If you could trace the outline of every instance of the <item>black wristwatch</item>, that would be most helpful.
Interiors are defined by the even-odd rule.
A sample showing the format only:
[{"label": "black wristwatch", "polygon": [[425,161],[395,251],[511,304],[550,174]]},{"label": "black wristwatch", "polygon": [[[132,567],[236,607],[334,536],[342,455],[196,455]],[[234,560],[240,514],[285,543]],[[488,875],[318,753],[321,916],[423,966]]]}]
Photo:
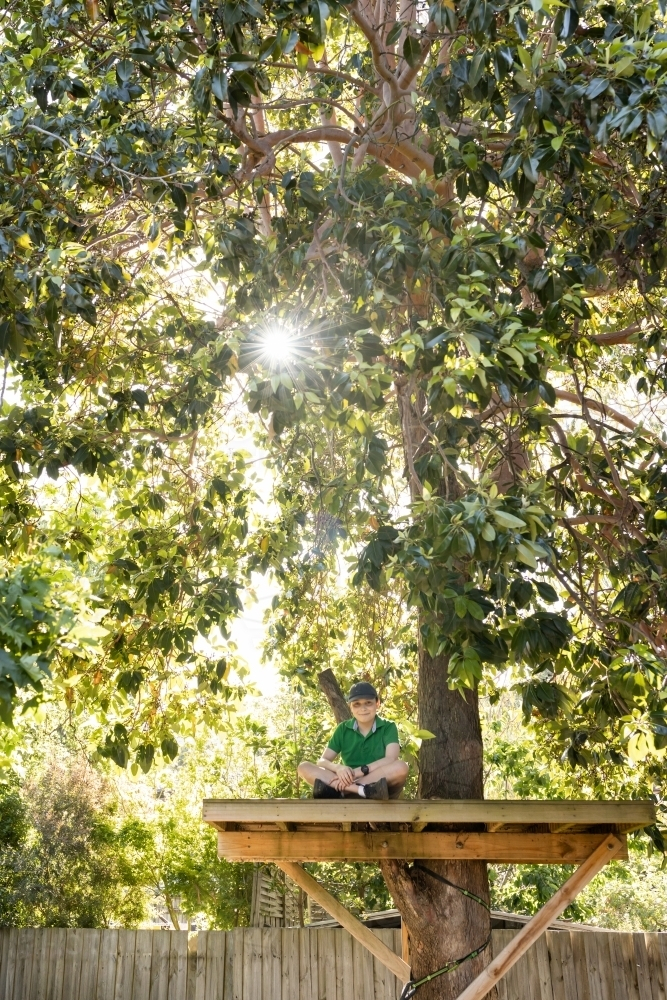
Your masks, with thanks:
[{"label": "black wristwatch", "polygon": [[370,769],[368,765],[364,764],[365,765],[361,765],[360,769],[362,773],[362,775],[366,776],[370,773]]}]

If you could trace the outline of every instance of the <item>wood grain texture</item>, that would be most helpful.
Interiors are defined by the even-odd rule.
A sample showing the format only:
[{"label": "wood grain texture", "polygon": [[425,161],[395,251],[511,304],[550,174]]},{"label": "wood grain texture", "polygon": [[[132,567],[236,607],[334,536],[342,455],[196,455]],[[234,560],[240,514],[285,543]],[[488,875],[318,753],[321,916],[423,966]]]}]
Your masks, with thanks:
[{"label": "wood grain texture", "polygon": [[[114,1000],[132,1000],[135,959],[136,940],[137,930],[124,929],[118,931],[118,940],[117,963],[114,996]],[[184,996],[178,1000],[185,1000]]]},{"label": "wood grain texture", "polygon": [[223,931],[208,931],[206,935],[206,941],[202,943],[201,954],[198,946],[196,986],[196,1000],[223,1000],[225,994],[226,958],[228,939],[233,949],[233,943],[230,935]]},{"label": "wood grain texture", "polygon": [[[132,995],[132,1000],[147,1000],[150,996],[152,956],[153,942],[155,933],[148,930],[137,930],[135,941],[135,956]],[[80,998],[80,1000],[86,1000],[86,998]]]},{"label": "wood grain texture", "polygon": [[[96,1000],[113,1000],[114,996],[118,950],[118,930],[109,930],[102,938],[98,966],[97,987]],[[63,1000],[69,1000],[66,996],[63,991]]]},{"label": "wood grain texture", "polygon": [[35,941],[35,929],[24,929],[19,937],[16,955],[16,965],[14,977],[14,994],[17,1000],[24,1000],[30,997],[30,992]]},{"label": "wood grain texture", "polygon": [[187,982],[188,936],[188,931],[170,931],[169,959],[168,1000],[185,1000]]},{"label": "wood grain texture", "polygon": [[[584,861],[606,838],[606,834],[560,834],[517,832],[488,833],[484,832],[443,833],[314,831],[310,832],[259,831],[218,832],[218,853],[221,858],[238,861],[274,861],[282,867],[281,862],[298,862],[336,860],[415,859],[483,860],[502,863],[576,863]],[[617,858],[628,858],[624,835],[618,835],[621,842]]]},{"label": "wood grain texture", "polygon": [[[386,965],[405,983],[410,977],[409,967],[389,948],[381,941],[364,925],[354,917],[329,893],[299,865],[287,862],[280,862],[279,867],[283,870],[307,893],[329,912],[349,933],[363,944],[372,954]],[[293,834],[283,834],[280,836],[293,836]]]},{"label": "wood grain texture", "polygon": [[170,943],[169,938],[172,932],[162,930],[155,933],[153,937],[149,993],[148,1000],[168,1000]]},{"label": "wood grain texture", "polygon": [[591,880],[616,854],[621,846],[620,840],[613,835],[609,835],[557,891],[552,897],[516,935],[509,943],[459,996],[459,1000],[482,1000],[495,984],[519,959],[535,942],[547,928],[551,921],[561,914],[579,893]]},{"label": "wood grain texture", "polygon": [[[204,932],[188,937],[187,932],[38,929],[0,931],[0,1000],[151,1000],[151,995],[165,995],[165,1000],[235,1000],[282,1000],[398,1000],[403,984],[358,941],[342,928],[304,929],[244,929]],[[667,933],[583,932],[565,929],[548,931],[531,946],[497,984],[498,1000],[667,1000]],[[400,929],[367,930],[395,956],[401,953]],[[492,953],[494,961],[521,932],[514,930],[497,930],[492,933]],[[181,969],[194,959],[192,978]]]},{"label": "wood grain texture", "polygon": [[236,946],[235,942],[239,932],[230,931],[225,932],[224,949],[224,976],[223,989],[219,996],[224,1000],[232,1000],[234,988],[235,962],[236,962],[235,951]]},{"label": "wood grain texture", "polygon": [[[66,933],[65,956],[63,982],[63,998],[80,996],[83,951],[85,930],[68,928]],[[114,1000],[112,993],[110,1000]]]},{"label": "wood grain texture", "polygon": [[651,970],[649,956],[647,946],[646,935],[642,932],[632,934],[632,946],[634,954],[638,988],[640,1000],[654,1000],[651,984]]},{"label": "wood grain texture", "polygon": [[338,828],[342,822],[390,822],[414,824],[429,823],[526,825],[530,826],[552,824],[581,827],[596,826],[628,831],[652,824],[656,819],[655,804],[649,801],[494,800],[447,800],[443,799],[375,801],[353,800],[327,801],[307,799],[250,799],[220,800],[210,799],[203,802],[203,820],[212,824],[227,822],[273,824],[278,821],[305,824],[330,824]]},{"label": "wood grain texture", "polygon": [[[63,983],[65,962],[66,930],[62,928],[51,928],[50,933],[50,960],[47,987],[47,1000],[63,1000]],[[12,933],[21,933],[17,931]]]},{"label": "wood grain texture", "polygon": [[[50,961],[50,929],[46,928],[37,930],[33,959],[33,966],[31,988],[31,1000],[46,1000],[48,981],[48,973]],[[0,985],[0,996],[4,995]],[[2,974],[0,970],[0,983],[2,979]]]},{"label": "wood grain texture", "polygon": [[644,936],[649,964],[649,974],[652,996],[652,1000],[667,1000],[667,969],[663,967],[662,958],[660,937],[665,936],[658,933],[646,933]]}]

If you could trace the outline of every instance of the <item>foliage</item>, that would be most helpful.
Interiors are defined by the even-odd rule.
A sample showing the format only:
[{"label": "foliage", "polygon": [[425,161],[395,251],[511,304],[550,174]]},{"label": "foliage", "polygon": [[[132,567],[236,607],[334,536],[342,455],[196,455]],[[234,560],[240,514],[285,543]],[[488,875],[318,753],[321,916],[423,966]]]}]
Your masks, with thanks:
[{"label": "foliage", "polygon": [[137,876],[136,856],[145,848],[142,827],[131,823],[119,824],[114,814],[114,808],[94,771],[81,766],[67,768],[55,762],[43,772],[38,780],[27,785],[24,796],[19,796],[14,788],[5,786],[1,788],[0,813],[2,820],[3,839],[0,849],[0,922],[4,926],[51,926],[98,927],[116,923],[131,926],[142,920],[146,912],[146,899]]},{"label": "foliage", "polygon": [[[306,691],[323,664],[382,679],[413,726],[417,650],[446,658],[448,685],[498,699],[511,687],[548,756],[582,772],[586,794],[661,792],[667,737],[665,669],[667,620],[664,402],[665,182],[667,115],[665,17],[658,4],[464,0],[457,3],[211,2],[33,4],[23,0],[6,10],[0,51],[2,106],[0,162],[0,346],[5,354],[0,437],[5,622],[0,701],[4,713],[44,696],[60,698],[98,733],[98,755],[139,771],[175,757],[187,735],[220,723],[236,695],[227,630],[251,571],[272,572],[282,587],[272,614],[270,649]],[[269,505],[254,493],[249,462],[259,460],[274,486]],[[95,611],[79,638],[73,618],[84,605]],[[294,787],[278,769],[261,787]],[[295,742],[276,745],[276,756],[297,754]],[[288,336],[289,357],[270,350]]]}]

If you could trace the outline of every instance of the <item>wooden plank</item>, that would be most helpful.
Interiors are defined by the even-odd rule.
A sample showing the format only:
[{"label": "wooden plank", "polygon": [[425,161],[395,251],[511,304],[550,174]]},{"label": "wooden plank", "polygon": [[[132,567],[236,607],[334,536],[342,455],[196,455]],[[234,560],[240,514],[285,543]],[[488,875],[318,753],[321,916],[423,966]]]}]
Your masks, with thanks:
[{"label": "wooden plank", "polygon": [[667,1000],[667,969],[663,967],[660,943],[660,939],[663,935],[656,933],[644,933],[649,965],[649,979],[651,986],[652,996],[652,1000]]},{"label": "wooden plank", "polygon": [[401,956],[404,962],[410,967],[409,935],[407,926],[402,918],[401,920]]},{"label": "wooden plank", "polygon": [[623,969],[616,960],[616,948],[610,949],[610,940],[607,934],[596,935],[598,948],[598,965],[602,1000],[615,1000],[615,991],[614,982],[618,980],[619,986],[622,990],[625,986],[623,978]]},{"label": "wooden plank", "polygon": [[318,968],[320,987],[320,1000],[337,1000],[336,962],[335,945],[335,930],[330,928],[320,929],[316,932],[318,944],[317,950],[318,958]]},{"label": "wooden plank", "polygon": [[[570,943],[572,951],[573,961],[572,970],[572,978],[575,984],[574,988],[576,992],[572,995],[578,995],[578,1000],[592,1000],[587,963],[587,957],[585,945],[585,939],[595,935],[579,934],[575,932],[570,932]],[[566,986],[568,980],[566,975]]]},{"label": "wooden plank", "polygon": [[340,1000],[354,1000],[354,980],[353,957],[353,939],[347,930],[341,929],[339,933],[340,949],[340,953],[337,948],[337,970],[339,961],[341,967],[339,976],[340,986]]},{"label": "wooden plank", "polygon": [[374,996],[373,956],[355,937],[353,944],[354,988],[354,994],[355,1000],[371,1000]]},{"label": "wooden plank", "polygon": [[35,940],[35,930],[31,928],[24,928],[19,931],[13,993],[16,1000],[29,1000]]},{"label": "wooden plank", "polygon": [[[118,931],[117,963],[114,1000],[132,1000],[136,944],[136,930],[128,929],[123,929]],[[186,1000],[183,996],[178,1000]]]},{"label": "wooden plank", "polygon": [[[215,932],[202,931],[198,931],[196,938],[196,961],[194,991],[194,1000],[210,1000],[207,996],[207,949],[209,934]],[[217,1000],[217,997],[210,999]]]},{"label": "wooden plank", "polygon": [[[402,931],[399,929],[394,929],[394,940],[393,949],[396,954],[400,954],[402,957]],[[400,1000],[400,998],[404,985],[397,977],[394,977],[394,1000]]]},{"label": "wooden plank", "polygon": [[[554,938],[559,940],[566,1000],[590,1000],[582,935],[575,932],[552,932]],[[578,951],[576,955],[573,943],[576,939]],[[579,953],[583,959],[583,966],[578,958]]]},{"label": "wooden plank", "polygon": [[[494,958],[509,941],[515,932],[509,931],[505,929],[492,930],[491,953]],[[505,977],[497,983],[497,990],[498,1000],[509,1000],[507,990],[507,977]]]},{"label": "wooden plank", "polygon": [[[117,959],[118,937],[118,931],[107,929],[101,939],[96,992],[96,1000],[114,1000]],[[63,1000],[68,999],[63,991]]]},{"label": "wooden plank", "polygon": [[[78,1000],[94,1000],[96,994],[99,959],[102,931],[98,929],[86,929],[81,932],[83,936],[83,947],[81,967],[81,973],[79,985]],[[76,993],[72,1000],[76,1000]]]},{"label": "wooden plank", "polygon": [[[536,968],[533,976],[534,963],[533,958],[533,948],[530,948],[516,963],[510,973],[513,972],[516,978],[516,996],[521,997],[532,998],[539,999],[539,985],[537,981]],[[514,992],[511,988],[511,979],[508,984],[510,995]]]},{"label": "wooden plank", "polygon": [[179,931],[169,931],[170,944],[169,951],[169,967],[167,1000],[185,1000],[187,984],[188,940],[188,934],[187,930]]},{"label": "wooden plank", "polygon": [[19,933],[18,929],[11,928],[7,933],[7,941],[3,952],[4,958],[2,988],[4,992],[0,992],[0,996],[9,998],[13,998],[13,989],[16,967]]},{"label": "wooden plank", "polygon": [[549,952],[545,934],[536,943],[533,948],[535,960],[536,975],[538,990],[537,996],[543,1000],[554,1000],[552,986],[552,976]]},{"label": "wooden plank", "polygon": [[[395,976],[387,967],[375,960],[374,961],[374,980],[376,985],[375,1000],[394,1000],[395,992]],[[390,950],[394,951],[393,944],[394,934],[392,929],[387,929],[381,928],[374,931],[376,935]]]},{"label": "wooden plank", "polygon": [[587,935],[584,944],[586,959],[587,975],[590,994],[590,1000],[604,1000],[604,996],[605,992],[602,980],[603,974],[600,968],[601,960],[599,946],[599,936],[594,934]]},{"label": "wooden plank", "polygon": [[6,992],[5,985],[9,952],[10,932],[9,928],[0,930],[0,997],[10,995]]},{"label": "wooden plank", "polygon": [[[85,930],[69,928],[66,933],[65,956],[65,963],[63,981],[63,998],[74,998],[80,996],[80,989],[82,970],[83,948]],[[112,995],[111,1000],[115,1000]]]},{"label": "wooden plank", "polygon": [[153,933],[150,981],[148,1000],[168,1000],[170,943],[169,938],[172,931],[161,930]]},{"label": "wooden plank", "polygon": [[547,928],[550,923],[563,912],[578,894],[621,848],[621,840],[613,835],[609,835],[591,855],[570,877],[557,891],[554,895],[516,935],[501,953],[489,963],[486,967],[460,995],[458,1000],[481,1000],[513,964],[525,953]]},{"label": "wooden plank", "polygon": [[665,992],[667,993],[667,935],[663,934],[660,934],[658,939],[660,952],[662,961],[663,972],[665,988]]},{"label": "wooden plank", "polygon": [[651,984],[651,971],[646,941],[646,937],[643,931],[631,934],[632,940],[632,946],[634,957],[637,979],[637,983],[640,1000],[654,1000]]},{"label": "wooden plank", "polygon": [[563,962],[561,954],[561,941],[565,938],[569,938],[569,934],[565,933],[551,931],[547,931],[544,936],[549,956],[550,976],[550,981],[553,1000],[576,1000],[576,993],[574,997],[567,996],[565,989]]},{"label": "wooden plank", "polygon": [[[150,995],[153,940],[156,932],[145,930],[136,931],[133,983],[132,992],[132,1000],[148,1000]],[[80,998],[80,1000],[87,1000],[87,998]]]},{"label": "wooden plank", "polygon": [[281,948],[282,958],[281,973],[280,1000],[299,1000],[299,950],[298,929],[284,928],[281,931]]},{"label": "wooden plank", "polygon": [[[386,965],[405,983],[410,977],[410,968],[366,927],[359,921],[299,865],[288,862],[279,862],[279,867],[287,873],[302,889],[322,906],[354,937],[370,950],[372,954]],[[295,834],[282,834],[279,836],[295,836]]]},{"label": "wooden plank", "polygon": [[[242,1000],[243,996],[244,954],[244,937],[245,931],[241,929],[236,929],[231,932],[232,936],[233,965],[232,994],[232,1000]],[[229,940],[226,945],[229,946]]]},{"label": "wooden plank", "polygon": [[298,1000],[312,1000],[313,996],[312,981],[312,967],[310,959],[310,941],[312,932],[305,929],[299,929],[299,987]]},{"label": "wooden plank", "polygon": [[50,934],[50,949],[49,972],[47,987],[47,1000],[63,1000],[63,984],[65,961],[65,952],[67,931],[63,928],[52,928]]},{"label": "wooden plank", "polygon": [[243,1000],[263,1000],[262,993],[262,970],[263,928],[249,928],[244,931],[243,962]]},{"label": "wooden plank", "polygon": [[533,800],[393,800],[386,802],[360,799],[335,801],[298,799],[237,799],[233,800],[205,800],[203,804],[203,820],[214,825],[225,822],[260,823],[318,823],[367,822],[483,824],[493,823],[537,825],[550,824],[600,825],[628,830],[650,825],[656,821],[655,803],[648,801]]},{"label": "wooden plank", "polygon": [[[615,945],[619,956],[621,969],[624,974],[625,984],[625,990],[622,1000],[641,1000],[640,995],[638,977],[638,971],[633,937],[632,933],[621,933],[617,932],[609,935],[610,949]],[[617,1000],[619,1000],[619,992],[617,988],[616,993]]]},{"label": "wooden plank", "polygon": [[197,931],[188,935],[187,948],[187,978],[185,1000],[195,1000],[198,958],[199,935]]},{"label": "wooden plank", "polygon": [[[572,863],[584,861],[606,838],[606,834],[564,834],[508,832],[504,833],[466,832],[453,833],[431,832],[416,834],[408,832],[368,832],[320,831],[287,833],[242,831],[232,833],[224,832],[218,833],[218,853],[221,858],[246,861],[271,860],[279,864],[284,861],[403,859],[424,859],[483,860],[507,863]],[[622,843],[617,857],[628,857],[624,835],[618,835]]]},{"label": "wooden plank", "polygon": [[232,1000],[234,988],[235,948],[235,943],[236,937],[233,931],[219,932],[224,934],[224,943],[219,946],[224,948],[224,956],[223,979],[222,989],[218,994],[219,1000]]},{"label": "wooden plank", "polygon": [[263,936],[262,959],[262,985],[263,997],[269,997],[278,999],[281,995],[282,981],[282,933],[279,927],[266,928]]},{"label": "wooden plank", "polygon": [[[46,1000],[48,984],[48,975],[50,952],[50,928],[41,928],[36,931],[36,940],[33,959],[33,968],[31,986],[31,1000]],[[0,986],[0,996],[4,995]],[[0,984],[3,979],[0,971]]]},{"label": "wooden plank", "polygon": [[311,974],[311,985],[313,993],[313,1000],[324,1000],[324,968],[320,962],[318,944],[319,931],[310,934],[310,960],[313,970]]}]

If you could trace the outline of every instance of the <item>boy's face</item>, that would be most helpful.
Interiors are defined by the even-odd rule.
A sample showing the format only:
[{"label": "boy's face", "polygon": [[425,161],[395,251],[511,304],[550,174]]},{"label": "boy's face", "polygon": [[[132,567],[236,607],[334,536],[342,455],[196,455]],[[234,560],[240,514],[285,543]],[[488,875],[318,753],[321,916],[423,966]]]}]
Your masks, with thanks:
[{"label": "boy's face", "polygon": [[359,724],[371,724],[375,718],[379,707],[379,701],[372,698],[360,698],[349,703],[352,714]]}]

